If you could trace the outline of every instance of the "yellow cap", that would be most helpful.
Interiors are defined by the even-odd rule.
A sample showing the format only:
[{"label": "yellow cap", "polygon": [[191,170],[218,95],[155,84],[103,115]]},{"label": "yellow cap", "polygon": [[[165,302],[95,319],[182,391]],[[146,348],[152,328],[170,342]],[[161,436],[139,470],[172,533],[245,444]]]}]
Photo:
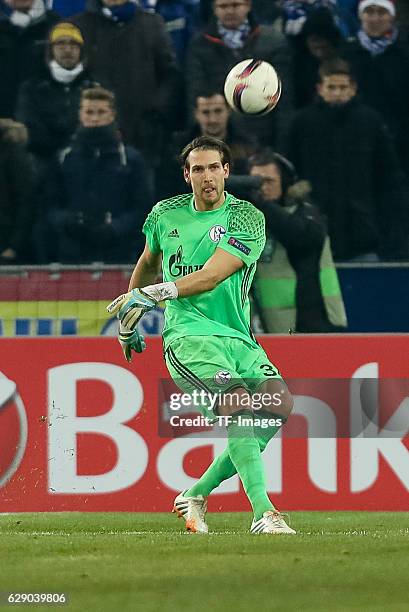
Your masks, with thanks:
[{"label": "yellow cap", "polygon": [[84,41],[80,29],[73,24],[68,22],[61,22],[54,27],[51,31],[50,36],[50,43],[53,44],[63,37],[68,37],[72,39],[80,45],[84,45]]}]

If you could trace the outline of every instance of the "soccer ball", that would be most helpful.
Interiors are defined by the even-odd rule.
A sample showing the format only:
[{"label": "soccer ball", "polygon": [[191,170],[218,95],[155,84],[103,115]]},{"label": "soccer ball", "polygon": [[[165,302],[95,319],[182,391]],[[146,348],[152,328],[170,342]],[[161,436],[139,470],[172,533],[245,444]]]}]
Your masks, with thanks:
[{"label": "soccer ball", "polygon": [[227,101],[230,107],[237,112],[254,116],[265,115],[274,109],[278,102],[281,94],[281,80],[272,65],[265,61],[252,59],[247,59],[240,62],[233,67],[226,78],[224,86],[224,93]]}]

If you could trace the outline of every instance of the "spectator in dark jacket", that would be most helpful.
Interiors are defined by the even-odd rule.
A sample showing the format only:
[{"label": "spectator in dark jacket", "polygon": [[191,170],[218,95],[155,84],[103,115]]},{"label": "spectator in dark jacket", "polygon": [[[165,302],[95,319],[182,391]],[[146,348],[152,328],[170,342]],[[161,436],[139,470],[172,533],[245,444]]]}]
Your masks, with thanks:
[{"label": "spectator in dark jacket", "polygon": [[25,149],[25,144],[27,140],[27,132],[24,126],[10,119],[0,119],[0,264],[14,264],[23,262],[28,249],[31,226],[35,216],[31,200],[34,178],[31,160]]},{"label": "spectator in dark jacket", "polygon": [[287,145],[287,155],[294,163],[301,177],[312,183],[314,201],[328,219],[330,236],[335,260],[347,260],[376,261],[380,256],[392,259],[405,257],[405,221],[407,209],[406,194],[403,189],[403,177],[393,144],[380,116],[374,111],[361,103],[356,96],[357,86],[350,74],[348,65],[341,59],[322,65],[320,70],[319,97],[317,102],[298,112],[291,123]]},{"label": "spectator in dark jacket", "polygon": [[[231,174],[228,180],[228,187],[234,175],[247,173],[248,157],[256,150],[256,143],[249,133],[239,129],[231,120],[231,111],[222,92],[208,90],[197,96],[194,112],[195,122],[190,128],[182,132],[176,132],[173,136],[169,149],[164,155],[163,169],[160,174],[161,179],[158,183],[158,199],[169,197],[175,193],[191,191],[189,187],[184,181],[180,168],[180,151],[195,138],[201,136],[211,136],[227,143],[231,151],[233,163]],[[235,195],[239,195],[236,188]]]},{"label": "spectator in dark jacket", "polygon": [[43,77],[35,77],[25,82],[20,89],[16,115],[19,120],[26,125],[29,135],[29,150],[36,156],[39,166],[43,169],[59,149],[67,146],[78,125],[78,111],[80,98],[82,90],[90,87],[93,83],[88,72],[84,69],[83,58],[83,39],[80,31],[74,24],[61,22],[50,31],[49,46],[47,57],[48,71]]},{"label": "spectator in dark jacket", "polygon": [[294,95],[296,108],[301,108],[313,102],[316,97],[316,85],[318,81],[318,73],[321,63],[339,55],[338,50],[342,40],[340,32],[336,26],[331,12],[324,8],[313,11],[306,20],[300,34],[291,39],[294,50]]},{"label": "spectator in dark jacket", "polygon": [[358,33],[356,39],[350,41],[346,46],[344,55],[350,65],[359,88],[360,95],[365,104],[376,110],[384,119],[392,135],[404,170],[409,177],[409,49],[407,40],[401,40],[395,21],[395,5],[393,0],[361,0],[359,4],[359,16],[361,23],[361,28]]},{"label": "spectator in dark jacket", "polygon": [[297,181],[294,165],[282,156],[268,151],[250,158],[250,174],[262,180],[260,188],[252,197],[253,203],[264,212],[266,223],[266,246],[259,261],[254,287],[255,306],[265,332],[274,333],[286,333],[290,331],[318,333],[346,331],[346,316],[338,279],[333,261],[324,218],[310,200],[310,185],[305,181]]},{"label": "spectator in dark jacket", "polygon": [[207,86],[216,91],[223,91],[225,78],[230,70],[236,63],[249,58],[265,60],[273,65],[279,74],[283,83],[282,96],[276,110],[265,117],[234,116],[235,122],[257,137],[262,144],[269,145],[277,143],[284,130],[293,104],[292,85],[292,72],[293,68],[290,49],[284,36],[271,26],[258,25],[251,13],[251,0],[234,1],[230,0],[216,0],[213,4],[213,16],[208,25],[192,39],[187,55],[186,79],[190,109],[193,109],[197,97]]},{"label": "spectator in dark jacket", "polygon": [[297,36],[301,31],[307,19],[312,16],[315,11],[324,8],[331,12],[337,26],[344,37],[347,37],[355,34],[358,28],[358,21],[356,11],[358,0],[281,0],[280,2],[284,15],[284,31],[289,36]]},{"label": "spectator in dark jacket", "polygon": [[85,52],[90,72],[96,80],[114,92],[117,100],[118,122],[125,141],[141,150],[151,163],[156,164],[167,132],[174,123],[178,111],[180,95],[180,75],[176,61],[175,53],[161,17],[141,10],[132,2],[124,0],[88,0],[87,10],[74,18],[74,22],[80,27],[85,41]]},{"label": "spectator in dark jacket", "polygon": [[111,92],[99,87],[82,91],[80,111],[80,125],[72,146],[61,154],[59,166],[50,176],[48,221],[58,238],[57,256],[60,261],[77,263],[93,261],[101,261],[113,263],[125,263],[138,256],[143,250],[141,227],[153,202],[147,186],[145,168],[141,154],[132,147],[124,145],[119,136],[115,123],[114,97]]},{"label": "spectator in dark jacket", "polygon": [[31,77],[45,70],[45,63],[44,59],[49,29],[58,21],[58,17],[55,13],[46,10],[42,0],[8,0],[7,4],[0,4],[0,81],[1,85],[0,100],[0,117],[14,117],[18,90],[21,83]]}]

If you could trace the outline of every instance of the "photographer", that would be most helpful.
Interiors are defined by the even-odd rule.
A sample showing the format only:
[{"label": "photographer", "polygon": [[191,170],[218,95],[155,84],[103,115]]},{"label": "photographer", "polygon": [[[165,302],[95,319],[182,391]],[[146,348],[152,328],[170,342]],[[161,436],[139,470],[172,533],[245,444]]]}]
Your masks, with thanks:
[{"label": "photographer", "polygon": [[58,166],[51,171],[47,186],[49,206],[47,220],[58,242],[52,255],[64,263],[87,263],[93,261],[101,261],[111,263],[126,263],[144,249],[140,238],[142,223],[152,203],[146,178],[145,165],[141,155],[135,148],[124,145],[117,129],[115,119],[114,97],[111,92],[99,87],[82,91],[79,114],[80,126],[76,133],[71,146],[60,153]]},{"label": "photographer", "polygon": [[324,219],[314,205],[309,201],[310,187],[307,181],[297,181],[295,170],[291,162],[281,155],[267,151],[250,159],[250,175],[260,179],[260,189],[253,199],[254,204],[264,213],[266,221],[266,246],[258,264],[254,295],[258,312],[265,332],[274,333],[285,333],[289,331],[318,333],[346,331],[346,317],[336,271],[333,262]]}]

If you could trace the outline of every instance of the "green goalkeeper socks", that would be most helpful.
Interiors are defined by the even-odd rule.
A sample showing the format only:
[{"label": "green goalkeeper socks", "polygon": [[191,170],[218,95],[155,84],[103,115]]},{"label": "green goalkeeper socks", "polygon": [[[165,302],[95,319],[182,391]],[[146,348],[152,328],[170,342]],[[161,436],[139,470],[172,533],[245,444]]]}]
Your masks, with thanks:
[{"label": "green goalkeeper socks", "polygon": [[265,474],[258,441],[255,436],[253,424],[253,412],[244,410],[239,413],[234,414],[228,428],[228,449],[230,458],[238,473],[247,496],[252,506],[255,518],[257,520],[262,517],[264,512],[274,508],[266,492]]},{"label": "green goalkeeper socks", "polygon": [[194,485],[183,494],[188,497],[202,495],[206,497],[225,480],[231,477],[237,473],[236,469],[230,458],[228,448],[226,448],[212,463],[206,471]]},{"label": "green goalkeeper socks", "polygon": [[[266,427],[259,425],[255,425],[254,430],[260,447],[260,451],[263,452],[267,446],[269,442],[281,428],[282,425],[269,425]],[[255,414],[255,419],[258,419],[268,424],[269,420],[273,420],[280,421],[283,425],[287,419],[278,414],[274,414],[265,410],[258,410]]]},{"label": "green goalkeeper socks", "polygon": [[[212,463],[206,471],[201,477],[189,490],[185,492],[185,496],[196,496],[200,495],[207,496],[225,480],[231,477],[237,473],[236,467],[231,460],[228,447],[212,462]],[[260,452],[264,451],[268,443],[274,436],[281,427],[276,426],[272,426],[265,428],[261,426],[254,426],[254,432],[260,448]],[[257,411],[255,418],[271,419],[272,418],[278,419],[280,418],[284,421],[283,417],[264,411]]]}]

